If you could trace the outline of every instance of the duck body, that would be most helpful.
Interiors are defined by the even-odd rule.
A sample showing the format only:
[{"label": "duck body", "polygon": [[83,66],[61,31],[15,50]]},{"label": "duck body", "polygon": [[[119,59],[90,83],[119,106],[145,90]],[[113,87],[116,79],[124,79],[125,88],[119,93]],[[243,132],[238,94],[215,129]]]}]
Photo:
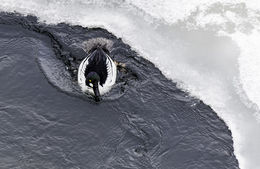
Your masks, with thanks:
[{"label": "duck body", "polygon": [[[89,54],[88,55],[81,63],[78,70],[78,83],[82,90],[83,91],[96,96],[98,91],[98,96],[99,95],[103,95],[109,91],[115,83],[116,81],[117,72],[117,68],[113,60],[110,58],[108,50],[99,46],[93,48],[88,52]],[[95,92],[95,87],[99,90]],[[99,77],[97,78],[91,78],[93,77]],[[95,84],[94,81],[98,81]]]}]

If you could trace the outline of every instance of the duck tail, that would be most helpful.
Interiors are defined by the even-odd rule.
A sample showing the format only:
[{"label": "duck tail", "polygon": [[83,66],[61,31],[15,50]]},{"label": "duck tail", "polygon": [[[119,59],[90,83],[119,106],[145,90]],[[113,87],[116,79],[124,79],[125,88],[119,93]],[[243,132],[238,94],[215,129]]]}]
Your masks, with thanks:
[{"label": "duck tail", "polygon": [[88,40],[83,42],[82,45],[83,50],[88,53],[89,53],[97,48],[101,48],[105,51],[106,51],[110,52],[112,48],[113,44],[112,40],[106,39],[107,38],[103,38],[99,37],[101,38],[92,38]]}]

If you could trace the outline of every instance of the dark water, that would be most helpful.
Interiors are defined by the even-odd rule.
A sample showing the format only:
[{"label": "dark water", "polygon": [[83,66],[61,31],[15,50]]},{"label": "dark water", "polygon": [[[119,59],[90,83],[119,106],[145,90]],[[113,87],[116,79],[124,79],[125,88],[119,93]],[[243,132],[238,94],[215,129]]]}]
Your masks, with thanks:
[{"label": "dark water", "polygon": [[[211,108],[198,99],[191,97],[186,93],[177,88],[175,83],[166,79],[154,65],[140,56],[119,39],[105,30],[97,28],[93,29],[84,28],[80,26],[71,26],[66,24],[48,25],[37,23],[36,18],[31,16],[23,17],[16,14],[10,14],[0,13],[0,20],[0,168],[7,169],[133,169],[238,169],[238,162],[233,152],[233,143],[230,130]],[[85,55],[79,44],[92,37],[102,37],[110,39],[114,42],[111,54],[114,59],[127,64],[127,70],[120,72],[115,88],[103,98],[103,102],[95,103],[92,98],[80,92],[76,82],[77,67]]]}]

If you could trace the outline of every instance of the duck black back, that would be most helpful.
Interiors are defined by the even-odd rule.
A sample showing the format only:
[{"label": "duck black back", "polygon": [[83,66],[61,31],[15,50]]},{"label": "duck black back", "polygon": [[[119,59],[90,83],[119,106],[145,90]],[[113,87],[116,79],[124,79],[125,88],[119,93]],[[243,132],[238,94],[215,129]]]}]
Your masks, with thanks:
[{"label": "duck black back", "polygon": [[96,72],[100,77],[100,85],[102,86],[105,82],[107,78],[108,74],[107,65],[107,56],[108,52],[105,48],[105,51],[102,47],[98,46],[97,47],[90,50],[88,58],[89,56],[88,62],[89,62],[85,70],[85,77],[91,72]]}]

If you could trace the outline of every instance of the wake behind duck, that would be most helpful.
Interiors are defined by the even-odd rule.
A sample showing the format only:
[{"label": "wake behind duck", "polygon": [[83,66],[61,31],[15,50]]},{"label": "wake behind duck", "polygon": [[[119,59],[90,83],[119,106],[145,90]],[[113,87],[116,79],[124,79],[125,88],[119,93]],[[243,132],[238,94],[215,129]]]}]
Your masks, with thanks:
[{"label": "wake behind duck", "polygon": [[106,39],[102,38],[95,38],[85,42],[84,45],[84,49],[88,54],[88,55],[81,63],[78,70],[78,83],[81,88],[83,92],[86,92],[92,95],[94,95],[96,101],[100,101],[102,95],[108,92],[112,87],[115,84],[117,75],[117,67],[113,60],[111,59],[109,50],[112,46],[112,42]]}]

